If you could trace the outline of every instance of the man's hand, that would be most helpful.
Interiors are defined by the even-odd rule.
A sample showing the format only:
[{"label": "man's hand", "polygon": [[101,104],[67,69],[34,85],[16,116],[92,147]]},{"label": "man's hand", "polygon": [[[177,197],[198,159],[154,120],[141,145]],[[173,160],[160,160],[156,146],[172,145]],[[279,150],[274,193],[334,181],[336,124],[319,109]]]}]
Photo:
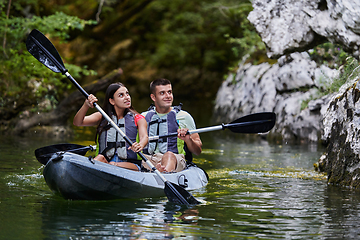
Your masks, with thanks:
[{"label": "man's hand", "polygon": [[190,134],[188,134],[188,130],[190,129],[186,128],[182,128],[184,129],[179,129],[177,130],[178,134],[178,138],[184,141],[187,141],[185,140],[190,138]]},{"label": "man's hand", "polygon": [[189,129],[187,128],[182,128],[184,129],[179,129],[177,130],[178,134],[178,138],[184,141],[186,144],[190,152],[195,153],[193,154],[198,155],[201,153],[202,149],[202,143],[200,139],[199,133],[189,134]]}]

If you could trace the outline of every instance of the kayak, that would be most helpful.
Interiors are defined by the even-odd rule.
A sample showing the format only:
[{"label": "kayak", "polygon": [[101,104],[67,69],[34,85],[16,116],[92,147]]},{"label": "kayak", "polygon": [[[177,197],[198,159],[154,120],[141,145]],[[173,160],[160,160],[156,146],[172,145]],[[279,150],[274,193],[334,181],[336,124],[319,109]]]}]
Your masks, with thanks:
[{"label": "kayak", "polygon": [[[165,196],[164,189],[164,183],[155,172],[138,172],[93,160],[93,158],[84,156],[87,151],[77,152],[73,152],[65,150],[48,154],[47,160],[44,162],[44,154],[39,154],[39,149],[34,152],[39,162],[46,164],[43,173],[44,179],[51,190],[59,194],[65,199],[82,200],[104,200],[128,198],[144,198]],[[162,175],[169,181],[182,187],[186,190],[192,190],[199,189],[207,185],[208,181],[207,173],[202,169],[191,163],[183,171],[175,173],[163,173]]]}]

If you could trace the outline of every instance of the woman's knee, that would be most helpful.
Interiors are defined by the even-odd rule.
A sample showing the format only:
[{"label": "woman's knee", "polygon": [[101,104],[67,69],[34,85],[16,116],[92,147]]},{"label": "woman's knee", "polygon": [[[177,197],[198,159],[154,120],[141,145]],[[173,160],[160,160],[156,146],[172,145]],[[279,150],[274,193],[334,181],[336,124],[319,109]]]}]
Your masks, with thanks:
[{"label": "woman's knee", "polygon": [[105,163],[109,163],[108,162],[105,157],[101,154],[100,154],[98,155],[94,158],[94,159],[101,162]]}]

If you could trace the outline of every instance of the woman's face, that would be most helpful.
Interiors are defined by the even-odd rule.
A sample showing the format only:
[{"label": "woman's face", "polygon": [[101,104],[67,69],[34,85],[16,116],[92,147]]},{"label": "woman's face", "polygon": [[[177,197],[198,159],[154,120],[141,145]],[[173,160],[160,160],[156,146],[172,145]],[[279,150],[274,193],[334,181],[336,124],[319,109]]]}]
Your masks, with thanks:
[{"label": "woman's face", "polygon": [[120,108],[124,109],[125,108],[129,108],[131,105],[131,98],[128,89],[125,87],[121,87],[114,93],[113,98],[112,100],[110,97],[109,102],[116,108]]}]

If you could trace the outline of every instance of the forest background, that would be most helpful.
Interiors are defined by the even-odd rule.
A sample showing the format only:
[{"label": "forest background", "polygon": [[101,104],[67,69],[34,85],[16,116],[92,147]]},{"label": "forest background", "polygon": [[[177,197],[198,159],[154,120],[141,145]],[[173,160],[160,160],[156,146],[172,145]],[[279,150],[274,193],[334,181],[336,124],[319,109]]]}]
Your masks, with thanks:
[{"label": "forest background", "polygon": [[110,82],[121,81],[127,86],[133,99],[133,106],[140,111],[146,110],[151,102],[149,96],[149,82],[160,77],[170,79],[173,84],[175,103],[184,102],[184,109],[195,103],[201,107],[213,103],[219,87],[229,73],[236,71],[240,60],[245,58],[254,65],[266,61],[272,63],[277,61],[266,58],[266,47],[246,17],[252,9],[251,2],[246,0],[204,0],[198,1],[164,0],[47,0],[0,0],[1,13],[0,20],[0,132],[21,133],[37,125],[70,125],[69,120],[85,99],[79,94],[74,98],[75,87],[63,75],[54,73],[41,64],[27,52],[25,44],[26,37],[32,29],[37,29],[46,35],[53,43],[62,57],[69,72],[82,86],[88,86],[87,91],[97,95],[102,103],[103,92]]},{"label": "forest background", "polygon": [[[28,0],[4,1],[0,3],[1,10],[0,23],[0,124],[2,132],[11,132],[21,119],[29,118],[33,115],[43,115],[42,119],[47,118],[43,114],[59,107],[62,100],[67,98],[75,89],[66,77],[52,72],[36,61],[26,50],[25,39],[32,29],[37,29],[50,38],[62,57],[69,72],[82,86],[97,80],[117,69],[122,68],[122,77],[115,81],[122,81],[128,88],[133,98],[134,106],[142,111],[150,104],[149,91],[149,83],[157,77],[169,78],[173,82],[175,96],[178,102],[188,100],[206,102],[212,102],[221,83],[231,68],[236,69],[238,61],[243,55],[261,52],[260,56],[265,56],[265,48],[253,27],[246,18],[252,7],[250,1],[229,0],[213,1],[209,0],[195,1],[169,0],[78,0],[74,1],[66,0]],[[64,124],[71,113],[58,117],[52,124]],[[47,121],[39,120],[39,124],[47,124]],[[104,88],[96,88],[94,93]],[[71,104],[79,107],[81,103]],[[22,127],[20,131],[27,130]]]}]

